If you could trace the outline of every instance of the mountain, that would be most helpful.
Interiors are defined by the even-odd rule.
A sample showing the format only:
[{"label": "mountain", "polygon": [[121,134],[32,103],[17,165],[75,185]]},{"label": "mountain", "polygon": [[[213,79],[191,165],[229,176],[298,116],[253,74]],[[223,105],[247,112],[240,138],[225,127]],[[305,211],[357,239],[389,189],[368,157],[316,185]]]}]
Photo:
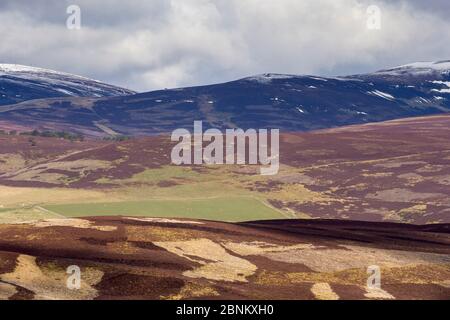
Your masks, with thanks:
[{"label": "mountain", "polygon": [[396,81],[399,76],[409,78],[413,77],[417,80],[421,78],[427,79],[428,77],[433,76],[437,77],[442,76],[449,75],[450,65],[450,60],[443,60],[445,61],[429,62],[418,62],[405,65],[389,69],[379,71],[374,74],[378,76],[383,77],[385,80],[390,79]]},{"label": "mountain", "polygon": [[450,111],[450,61],[445,61],[415,63],[372,73],[340,77],[326,77],[271,74],[263,74],[221,84],[156,91],[131,95],[97,98],[68,97],[31,101],[0,107],[0,115],[3,126],[24,125],[28,128],[75,131],[83,134],[96,136],[120,134],[133,136],[165,133],[181,127],[192,128],[193,120],[204,120],[204,127],[228,128],[232,127],[249,128],[278,128],[284,131],[305,131],[410,117],[444,113]]},{"label": "mountain", "polygon": [[0,105],[6,105],[34,99],[61,97],[102,97],[126,95],[135,93],[133,91],[102,83],[98,81],[66,73],[45,69],[25,66],[12,64],[0,64]]}]

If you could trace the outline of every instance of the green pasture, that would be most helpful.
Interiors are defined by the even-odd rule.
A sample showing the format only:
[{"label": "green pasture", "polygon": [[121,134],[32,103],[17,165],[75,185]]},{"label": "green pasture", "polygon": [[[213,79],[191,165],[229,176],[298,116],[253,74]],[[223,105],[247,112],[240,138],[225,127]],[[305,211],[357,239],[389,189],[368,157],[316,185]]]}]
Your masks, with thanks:
[{"label": "green pasture", "polygon": [[161,217],[202,219],[233,222],[255,220],[280,219],[285,218],[281,213],[255,198],[249,197],[225,197],[223,198],[195,199],[191,200],[184,199],[176,200],[160,200],[130,201],[95,203],[81,203],[50,205],[42,206],[46,209],[52,212],[69,217],[98,216],[112,216],[116,215],[127,216]]}]

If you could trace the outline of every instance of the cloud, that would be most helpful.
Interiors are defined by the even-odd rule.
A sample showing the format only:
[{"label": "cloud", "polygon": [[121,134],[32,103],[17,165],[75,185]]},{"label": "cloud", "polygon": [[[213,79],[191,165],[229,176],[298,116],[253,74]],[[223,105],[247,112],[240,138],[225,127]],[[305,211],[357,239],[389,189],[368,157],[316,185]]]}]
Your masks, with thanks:
[{"label": "cloud", "polygon": [[[79,74],[141,91],[170,87],[186,86],[226,81],[254,74],[268,72],[329,75],[358,73],[421,60],[437,60],[450,58],[450,23],[447,18],[450,8],[445,1],[429,1],[426,6],[420,1],[401,1],[394,3],[387,1],[347,0],[129,0],[125,2],[117,0],[100,1],[94,0],[76,0],[82,11],[82,29],[78,31],[66,29],[66,8],[75,1],[47,0],[3,0],[0,4],[0,35],[2,42],[0,49],[0,62],[17,63],[51,68]],[[381,13],[381,30],[367,29],[367,7],[373,4],[379,6]]]}]

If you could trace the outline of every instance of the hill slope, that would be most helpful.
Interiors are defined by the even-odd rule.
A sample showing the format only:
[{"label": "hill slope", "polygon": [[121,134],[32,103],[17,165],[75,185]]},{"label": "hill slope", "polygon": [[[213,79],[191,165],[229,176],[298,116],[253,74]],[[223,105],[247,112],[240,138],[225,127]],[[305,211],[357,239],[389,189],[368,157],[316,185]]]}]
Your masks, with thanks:
[{"label": "hill slope", "polygon": [[47,100],[32,101],[0,107],[0,115],[4,124],[24,124],[31,128],[75,131],[89,135],[102,135],[121,134],[134,136],[164,133],[180,127],[191,128],[194,120],[203,120],[206,127],[228,128],[232,127],[249,128],[279,128],[283,131],[303,131],[394,119],[443,113],[450,111],[450,63],[444,62],[414,64],[368,74],[333,78],[271,74],[261,75],[221,84],[150,92],[126,96],[95,99],[71,98],[59,98]]},{"label": "hill slope", "polygon": [[[107,217],[101,218],[45,220],[13,225],[0,225],[0,298],[9,299],[296,299],[448,299],[450,294],[449,283],[450,250],[449,225],[411,226],[398,224],[292,220],[234,224],[195,220],[144,218]],[[66,285],[68,266],[80,266],[82,280],[80,290],[69,290]],[[381,268],[381,288],[367,288],[369,265]]]},{"label": "hill slope", "polygon": [[56,71],[46,69],[10,64],[0,64],[0,105],[5,105],[17,103],[28,100],[45,98],[62,97],[102,97],[126,95],[135,93],[133,91],[121,88],[83,77]]},{"label": "hill slope", "polygon": [[260,176],[259,166],[230,165],[206,166],[176,166],[171,164],[170,155],[174,143],[166,136],[138,138],[120,142],[110,142],[91,140],[73,142],[52,138],[32,137],[0,135],[0,222],[18,218],[29,219],[30,214],[42,215],[42,208],[68,216],[125,214],[132,215],[193,217],[206,219],[232,221],[272,219],[279,217],[300,217],[378,221],[393,221],[420,224],[450,222],[450,114],[398,120],[302,133],[283,133],[280,138],[280,172],[274,176]]}]

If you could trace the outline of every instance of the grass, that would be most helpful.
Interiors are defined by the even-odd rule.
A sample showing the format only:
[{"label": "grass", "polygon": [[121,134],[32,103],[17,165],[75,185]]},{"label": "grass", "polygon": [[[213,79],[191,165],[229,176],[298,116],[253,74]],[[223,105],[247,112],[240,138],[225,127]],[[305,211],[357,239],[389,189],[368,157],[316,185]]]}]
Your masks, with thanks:
[{"label": "grass", "polygon": [[57,218],[58,216],[54,214],[45,211],[36,207],[25,207],[21,208],[1,209],[0,212],[0,224],[15,223],[36,220]]},{"label": "grass", "polygon": [[147,169],[144,171],[133,176],[130,180],[134,182],[143,182],[154,181],[158,182],[163,180],[176,179],[183,179],[200,180],[205,177],[199,173],[196,172],[187,167],[175,166],[166,166],[159,169]]},{"label": "grass", "polygon": [[255,220],[278,219],[285,218],[281,213],[263,203],[257,199],[248,197],[234,198],[219,198],[187,200],[159,200],[137,201],[129,201],[102,203],[86,203],[51,205],[46,205],[44,208],[53,212],[70,217],[97,216],[106,216],[113,215],[134,216],[186,218],[202,219],[233,222]]},{"label": "grass", "polygon": [[187,183],[193,183],[225,179],[226,176],[217,175],[217,170],[212,174],[203,174],[195,171],[188,167],[170,165],[159,168],[147,169],[128,178],[124,179],[113,179],[104,177],[95,181],[98,183],[112,183],[122,185],[132,183],[147,183],[154,184],[163,181],[169,180]]},{"label": "grass", "polygon": [[16,187],[0,186],[0,207],[9,208],[21,208],[25,206],[40,205],[46,203],[58,204],[59,203],[88,202],[100,201],[109,197],[110,197],[110,194],[103,191],[84,189],[86,190],[76,189],[72,189],[54,188],[50,189],[46,188],[28,188]]},{"label": "grass", "polygon": [[[52,188],[24,188],[0,186],[0,207],[7,208],[0,211],[0,223],[15,220],[21,221],[26,220],[41,219],[48,214],[50,218],[60,215],[72,217],[116,215],[131,216],[166,217],[193,218],[235,222],[240,221],[274,219],[282,219],[293,215],[272,207],[267,202],[272,193],[260,193],[247,189],[245,185],[254,182],[266,180],[260,176],[243,176],[233,173],[236,168],[228,166],[211,166],[204,168],[205,172],[198,172],[187,167],[168,166],[157,169],[148,169],[127,179],[117,180],[110,180],[103,178],[104,182],[113,182],[118,185],[113,188],[100,190],[92,189]],[[167,187],[157,186],[159,181],[174,181],[175,185]],[[289,199],[293,197],[305,196],[303,190],[291,190],[292,195]],[[41,208],[51,211],[46,213]]]}]

